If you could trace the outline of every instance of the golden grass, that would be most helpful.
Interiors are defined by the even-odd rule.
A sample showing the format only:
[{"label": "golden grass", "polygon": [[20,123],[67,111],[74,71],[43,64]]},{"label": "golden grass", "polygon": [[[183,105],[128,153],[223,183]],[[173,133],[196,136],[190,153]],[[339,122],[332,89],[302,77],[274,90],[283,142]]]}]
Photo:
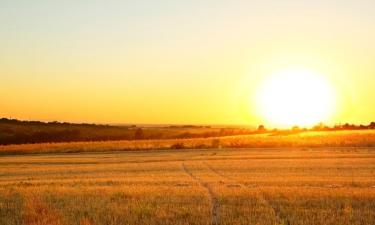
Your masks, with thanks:
[{"label": "golden grass", "polygon": [[371,148],[275,148],[271,149],[233,149],[145,151],[136,151],[92,153],[46,154],[40,155],[0,156],[0,224],[13,225],[18,224],[33,225],[56,224],[60,225],[143,224],[153,225],[158,224],[205,224],[299,224],[306,225],[329,224],[335,225],[350,224],[375,224],[375,149]]},{"label": "golden grass", "polygon": [[29,225],[60,225],[62,224],[61,219],[61,217],[59,213],[49,205],[48,205],[41,200],[38,196],[33,197],[25,198],[26,199],[25,206],[25,212],[23,222],[24,220],[24,224]]},{"label": "golden grass", "polygon": [[186,149],[226,148],[268,148],[291,147],[375,147],[375,130],[359,130],[357,131],[340,131],[318,132],[308,132],[285,135],[265,134],[232,136],[216,138],[175,139],[167,140],[149,140],[127,141],[82,142],[60,143],[27,144],[21,145],[0,146],[0,155],[36,153],[67,153],[90,152],[128,151],[143,150],[177,149],[181,148]]}]

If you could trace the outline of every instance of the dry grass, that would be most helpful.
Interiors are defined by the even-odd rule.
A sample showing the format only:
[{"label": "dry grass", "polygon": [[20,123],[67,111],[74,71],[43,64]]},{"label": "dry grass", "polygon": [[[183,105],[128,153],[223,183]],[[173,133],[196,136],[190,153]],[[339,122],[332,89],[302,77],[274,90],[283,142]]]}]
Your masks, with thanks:
[{"label": "dry grass", "polygon": [[58,211],[53,208],[45,203],[40,199],[39,200],[39,196],[34,196],[36,197],[29,197],[24,199],[26,199],[25,206],[24,218],[23,220],[25,225],[60,225],[62,224],[61,219],[61,217]]},{"label": "dry grass", "polygon": [[134,152],[80,153],[8,156],[0,157],[0,224],[8,225],[23,224],[93,225],[112,224],[169,224],[173,225],[184,224],[299,224],[307,225],[326,224],[375,224],[375,149],[371,148],[279,148],[275,149],[199,150],[138,151]]},{"label": "dry grass", "polygon": [[165,149],[193,149],[216,148],[267,148],[290,147],[375,147],[375,130],[361,130],[359,131],[347,131],[313,132],[309,132],[286,135],[265,134],[232,136],[217,138],[172,139],[170,140],[149,140],[127,141],[86,142],[56,143],[32,144],[18,145],[0,146],[0,155],[37,153],[67,153],[90,152],[125,151],[142,150],[148,150],[152,149],[156,150]]}]

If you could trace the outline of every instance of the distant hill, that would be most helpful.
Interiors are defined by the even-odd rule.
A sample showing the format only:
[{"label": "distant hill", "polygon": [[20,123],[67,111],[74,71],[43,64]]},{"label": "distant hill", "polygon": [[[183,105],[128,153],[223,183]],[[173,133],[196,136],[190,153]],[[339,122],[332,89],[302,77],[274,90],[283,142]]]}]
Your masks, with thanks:
[{"label": "distant hill", "polygon": [[213,128],[209,126],[199,126],[189,125],[158,127],[139,127],[135,125],[117,126],[117,125],[79,124],[60,122],[21,121],[19,120],[2,118],[0,121],[0,145],[35,143],[58,142],[91,141],[126,140],[153,139],[171,139],[209,137],[248,134],[254,133],[254,129],[238,128]]},{"label": "distant hill", "polygon": [[151,127],[149,126],[145,127],[134,125],[106,125],[81,123],[81,124],[61,122],[19,121],[21,120],[1,118],[0,121],[0,145],[38,143],[66,142],[89,141],[141,140],[160,139],[173,139],[202,138],[228,136],[237,135],[269,133],[274,135],[281,134],[292,134],[301,132],[318,131],[356,130],[375,129],[375,121],[367,125],[360,125],[346,124],[330,127],[323,124],[319,124],[310,129],[304,128],[300,128],[296,126],[290,129],[282,130],[268,130],[261,124],[257,130],[250,128],[227,126],[229,127],[222,127],[202,125],[170,125]]},{"label": "distant hill", "polygon": [[11,120],[3,118],[4,119],[0,119],[0,144],[13,144],[30,143],[53,142],[78,141],[103,140],[113,140],[130,139],[134,138],[135,130],[129,127],[88,124],[74,124],[70,123],[48,122],[48,123],[36,121],[27,121]]}]

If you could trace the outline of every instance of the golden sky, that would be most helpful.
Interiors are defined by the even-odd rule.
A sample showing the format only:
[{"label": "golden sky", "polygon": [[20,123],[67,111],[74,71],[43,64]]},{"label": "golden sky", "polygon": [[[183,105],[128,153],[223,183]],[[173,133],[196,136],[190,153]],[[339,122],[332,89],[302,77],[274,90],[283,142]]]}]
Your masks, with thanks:
[{"label": "golden sky", "polygon": [[211,0],[203,1],[88,1],[84,0],[68,1],[33,1],[5,0],[0,3],[0,116],[31,120],[113,123],[186,123],[209,124],[257,124],[266,122],[257,113],[254,96],[258,86],[266,77],[286,67],[303,67],[317,72],[329,80],[337,96],[337,105],[334,113],[327,123],[333,124],[342,122],[367,123],[375,119],[375,2],[371,0],[355,1],[330,0],[302,1],[289,0],[283,1],[215,1]]}]

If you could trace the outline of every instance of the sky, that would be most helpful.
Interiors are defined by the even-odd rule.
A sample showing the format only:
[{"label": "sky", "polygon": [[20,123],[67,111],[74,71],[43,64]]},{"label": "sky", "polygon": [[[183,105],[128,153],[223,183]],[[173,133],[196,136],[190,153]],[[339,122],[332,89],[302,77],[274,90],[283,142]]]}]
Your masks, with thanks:
[{"label": "sky", "polygon": [[68,0],[64,1],[44,0],[25,1],[17,0],[0,0],[0,116],[29,120],[108,123],[185,124],[243,124],[256,125],[264,122],[263,118],[256,114],[255,91],[264,78],[284,68],[294,66],[307,68],[320,74],[329,80],[338,97],[335,112],[327,123],[366,123],[375,120],[375,0],[313,0],[215,1],[150,0],[122,1]]}]

